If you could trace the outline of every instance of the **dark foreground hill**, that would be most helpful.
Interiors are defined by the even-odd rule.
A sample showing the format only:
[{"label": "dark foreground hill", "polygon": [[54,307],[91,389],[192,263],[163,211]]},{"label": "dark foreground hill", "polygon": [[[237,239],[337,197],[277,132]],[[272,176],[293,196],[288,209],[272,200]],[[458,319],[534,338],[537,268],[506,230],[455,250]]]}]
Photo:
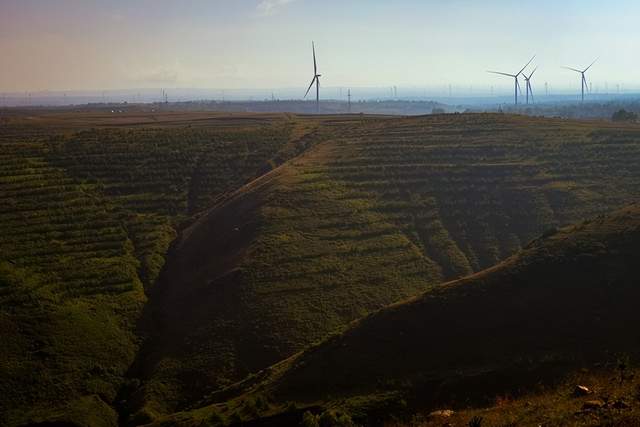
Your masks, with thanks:
[{"label": "dark foreground hill", "polygon": [[[385,308],[354,323],[345,331],[270,369],[266,381],[254,380],[253,392],[225,405],[214,405],[182,418],[185,426],[200,419],[232,421],[256,416],[262,408],[267,416],[279,411],[301,414],[290,408],[340,408],[372,423],[409,410],[427,411],[443,407],[492,404],[496,396],[513,396],[531,391],[536,386],[554,384],[579,368],[614,360],[622,354],[633,360],[640,352],[640,334],[635,326],[640,322],[640,293],[638,264],[640,260],[640,209],[637,205],[556,232],[533,242],[516,255],[488,270],[438,287],[410,300]],[[296,417],[281,416],[283,425]],[[272,402],[257,407],[254,402]]]}]

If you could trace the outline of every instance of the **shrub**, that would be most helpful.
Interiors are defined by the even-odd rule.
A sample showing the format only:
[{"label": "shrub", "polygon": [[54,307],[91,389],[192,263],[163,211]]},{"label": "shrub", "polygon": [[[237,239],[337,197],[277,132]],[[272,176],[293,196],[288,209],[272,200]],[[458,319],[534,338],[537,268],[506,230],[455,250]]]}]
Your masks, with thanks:
[{"label": "shrub", "polygon": [[353,421],[349,415],[338,411],[328,410],[321,414],[318,420],[320,427],[356,427]]},{"label": "shrub", "polygon": [[319,416],[315,415],[308,411],[306,411],[303,415],[301,425],[301,427],[319,427]]},{"label": "shrub", "polygon": [[553,236],[558,233],[559,230],[555,227],[552,227],[543,232],[542,237],[544,238],[548,238]]},{"label": "shrub", "polygon": [[638,119],[638,115],[636,113],[625,111],[627,110],[622,109],[612,114],[612,121],[617,122],[624,122],[635,121]]},{"label": "shrub", "polygon": [[222,416],[218,413],[216,412],[212,412],[206,419],[207,426],[208,425],[215,426],[224,424],[224,420]]}]

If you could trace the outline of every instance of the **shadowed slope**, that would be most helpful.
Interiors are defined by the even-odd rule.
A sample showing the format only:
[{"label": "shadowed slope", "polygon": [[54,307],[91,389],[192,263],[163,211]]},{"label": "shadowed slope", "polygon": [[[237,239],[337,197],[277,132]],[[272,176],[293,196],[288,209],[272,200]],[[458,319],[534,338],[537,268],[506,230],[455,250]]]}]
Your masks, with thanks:
[{"label": "shadowed slope", "polygon": [[[457,278],[497,263],[545,230],[626,204],[640,195],[640,128],[634,125],[565,121],[501,115],[450,115],[408,118],[401,117],[181,114],[68,113],[38,118],[36,112],[12,119],[0,128],[0,331],[4,347],[0,351],[0,424],[16,425],[31,420],[83,420],[97,416],[114,424],[116,403],[133,395],[132,406],[162,413],[192,407],[207,393],[289,356],[373,310],[422,292],[442,280]],[[155,339],[148,341],[132,373],[146,380],[142,388],[136,378],[123,377],[139,346],[135,323],[146,302],[145,292],[153,299],[146,309]],[[180,239],[157,289],[154,285],[164,263],[167,248],[183,224],[198,222]],[[229,197],[233,191],[285,162],[278,172]]]},{"label": "shadowed slope", "polygon": [[344,327],[351,321],[385,305],[416,294],[446,279],[456,278],[492,265],[515,252],[526,242],[550,228],[622,205],[638,195],[637,166],[640,162],[640,128],[618,128],[611,125],[496,115],[452,115],[402,119],[324,118],[313,149],[285,164],[264,183],[241,190],[229,201],[212,210],[181,238],[150,305],[157,317],[157,339],[142,379],[145,386],[137,393],[150,415],[193,407],[193,400],[261,369]]},{"label": "shadowed slope", "polygon": [[117,423],[116,403],[122,388],[127,386],[126,373],[138,352],[139,337],[135,336],[136,324],[146,302],[145,292],[155,281],[163,265],[166,251],[180,223],[224,195],[304,149],[298,143],[316,126],[283,116],[211,115],[121,115],[117,121],[113,114],[85,115],[79,112],[52,115],[33,111],[33,116],[19,113],[0,125],[0,343],[0,425],[10,426],[49,421],[74,423],[78,425],[113,425]]},{"label": "shadowed slope", "polygon": [[[356,203],[338,183],[324,181],[322,172],[302,169],[297,160],[262,178],[194,224],[177,243],[164,273],[151,296],[151,307],[156,337],[146,352],[151,357],[140,362],[148,378],[143,392],[151,401],[146,410],[162,412],[195,400],[220,386],[276,362],[366,313],[426,289],[429,283],[437,283],[441,278],[438,266],[423,257],[415,245],[380,215],[362,211],[368,207],[366,199]],[[321,148],[304,156],[305,169],[325,155]],[[397,268],[379,268],[386,263]]]},{"label": "shadowed slope", "polygon": [[357,322],[343,334],[335,337],[293,359],[285,372],[272,384],[272,393],[283,400],[291,399],[312,402],[386,391],[404,391],[414,405],[427,406],[439,403],[465,404],[516,390],[525,385],[554,379],[555,374],[589,362],[607,360],[620,353],[637,354],[640,349],[640,336],[634,327],[640,320],[637,308],[640,293],[638,264],[640,260],[640,207],[635,206],[562,230],[552,236],[534,242],[517,255],[489,270],[434,289],[419,297],[384,309]]}]

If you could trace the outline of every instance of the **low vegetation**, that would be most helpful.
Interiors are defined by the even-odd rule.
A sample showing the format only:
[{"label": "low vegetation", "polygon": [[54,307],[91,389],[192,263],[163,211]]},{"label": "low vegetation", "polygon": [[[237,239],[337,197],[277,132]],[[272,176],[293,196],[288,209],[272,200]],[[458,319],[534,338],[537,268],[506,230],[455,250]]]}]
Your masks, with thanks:
[{"label": "low vegetation", "polygon": [[[295,425],[294,414],[300,422],[312,423],[327,412],[343,415],[331,425],[343,425],[349,420],[362,425],[382,425],[385,419],[408,425],[442,425],[444,417],[454,425],[569,425],[626,425],[640,410],[635,364],[638,359],[637,335],[627,327],[640,321],[636,306],[640,291],[635,263],[639,261],[636,249],[640,236],[640,208],[635,206],[560,230],[551,237],[537,240],[498,266],[460,280],[442,285],[403,303],[392,305],[355,322],[345,331],[265,371],[261,379],[236,386],[236,397],[228,395],[219,403],[168,419],[184,426],[197,425],[199,418],[212,411],[230,419],[264,419],[264,425],[281,415],[282,425]],[[242,409],[258,398],[270,404],[253,414]]]},{"label": "low vegetation", "polygon": [[[114,425],[118,418],[135,425],[204,406],[265,379],[263,369],[343,330],[353,321],[388,305],[425,292],[443,281],[462,277],[499,263],[547,231],[624,205],[639,196],[640,128],[628,123],[575,122],[504,115],[439,115],[427,117],[249,115],[184,112],[131,113],[10,111],[1,119],[0,136],[0,327],[4,345],[0,350],[0,424],[13,425],[49,421]],[[203,411],[213,424],[282,413],[292,402],[258,394],[227,413]],[[403,406],[393,390],[366,394],[365,404]],[[296,402],[289,412],[321,422],[322,415],[311,402]],[[349,411],[324,415],[346,422]]]},{"label": "low vegetation", "polygon": [[637,196],[636,163],[629,160],[640,157],[640,149],[635,136],[640,129],[499,115],[448,115],[418,118],[373,120],[348,118],[325,123],[322,141],[272,174],[235,194],[182,234],[150,305],[153,328],[149,333],[158,337],[149,347],[141,376],[144,413],[162,414],[191,407],[194,400],[272,364],[341,329],[351,321],[388,304],[415,295],[444,280],[460,277],[495,265],[549,229],[623,205]]},{"label": "low vegetation", "polygon": [[615,112],[612,116],[612,121],[617,122],[633,122],[637,121],[638,117],[637,113],[632,112],[624,110],[626,109],[622,109],[620,110]]},{"label": "low vegetation", "polygon": [[21,422],[65,418],[69,408],[84,407],[78,413],[109,412],[104,418],[113,421],[115,401],[126,382],[124,376],[133,361],[139,344],[135,326],[146,302],[145,289],[151,287],[164,265],[166,253],[181,224],[207,207],[212,200],[229,192],[295,154],[297,140],[307,132],[284,118],[267,123],[251,121],[244,123],[215,122],[184,126],[169,123],[152,127],[105,126],[86,128],[100,122],[94,118],[83,123],[70,113],[67,121],[47,116],[32,125],[22,114],[7,120],[0,129],[0,320],[3,345],[0,354],[0,424],[14,425]]}]

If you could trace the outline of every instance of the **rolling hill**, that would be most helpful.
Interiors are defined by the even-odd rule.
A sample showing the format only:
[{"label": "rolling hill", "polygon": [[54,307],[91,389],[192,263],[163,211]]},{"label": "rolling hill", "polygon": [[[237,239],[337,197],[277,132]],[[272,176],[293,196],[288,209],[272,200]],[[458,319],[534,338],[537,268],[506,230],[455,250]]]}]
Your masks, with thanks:
[{"label": "rolling hill", "polygon": [[113,425],[118,419],[113,407],[125,383],[125,375],[138,350],[140,339],[136,334],[136,325],[146,301],[145,289],[151,288],[163,265],[168,246],[182,224],[203,209],[208,203],[272,168],[296,153],[298,141],[315,126],[298,126],[286,116],[253,118],[239,115],[232,117],[168,114],[116,117],[108,114],[64,113],[19,112],[3,120],[0,130],[0,330],[3,344],[0,355],[0,425],[11,425],[48,420],[81,422],[94,416],[98,425]]},{"label": "rolling hill", "polygon": [[[557,231],[534,241],[517,254],[496,266],[465,278],[442,285],[404,302],[392,305],[355,322],[346,330],[265,371],[261,377],[235,386],[236,392],[245,386],[253,391],[229,403],[214,405],[172,418],[179,425],[193,425],[205,419],[213,423],[265,416],[264,425],[278,425],[273,413],[284,412],[279,425],[297,425],[302,412],[291,408],[308,408],[313,411],[330,408],[346,411],[375,426],[385,418],[413,411],[429,411],[445,407],[461,408],[493,404],[497,396],[527,395],[563,381],[567,375],[579,369],[619,362],[621,355],[637,361],[640,336],[633,326],[640,320],[636,304],[640,295],[637,248],[640,241],[640,206],[634,205],[606,216],[601,216]],[[583,417],[568,411],[559,417],[570,425],[600,425],[598,417]],[[554,410],[540,406],[537,420]],[[226,399],[234,395],[232,390],[211,398]],[[532,425],[537,416],[530,414],[527,423],[517,425]],[[614,416],[625,418],[632,407],[626,413],[617,411]],[[604,383],[618,382],[615,376]],[[255,402],[269,402],[256,407]]]},{"label": "rolling hill", "polygon": [[170,112],[30,111],[12,111],[0,120],[0,300],[0,423],[11,426],[50,422],[114,426],[119,420],[140,423],[199,406],[213,393],[343,330],[349,323],[387,305],[420,294],[442,282],[475,273],[507,258],[545,231],[625,205],[639,196],[640,130],[636,125],[570,121],[502,115],[445,115],[422,117],[261,115]]},{"label": "rolling hill", "polygon": [[304,153],[213,207],[179,237],[170,254],[166,269],[151,293],[146,318],[148,340],[133,371],[143,386],[133,394],[131,410],[137,420],[150,420],[159,415],[193,407],[194,400],[294,354],[367,313],[419,293],[445,280],[460,277],[495,265],[547,230],[624,205],[637,197],[637,163],[632,160],[640,155],[635,127],[619,128],[602,123],[586,123],[496,115],[446,115],[425,117],[372,120],[336,119],[323,122],[323,137]]}]

